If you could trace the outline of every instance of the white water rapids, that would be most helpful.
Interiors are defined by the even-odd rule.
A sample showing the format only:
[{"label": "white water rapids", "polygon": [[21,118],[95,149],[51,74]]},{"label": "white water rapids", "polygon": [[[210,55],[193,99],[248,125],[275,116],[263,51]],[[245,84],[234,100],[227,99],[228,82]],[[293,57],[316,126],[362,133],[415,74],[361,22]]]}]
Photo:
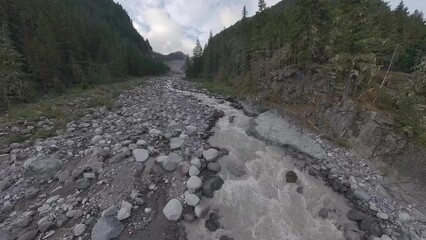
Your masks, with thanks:
[{"label": "white water rapids", "polygon": [[[249,240],[253,239],[272,240],[331,240],[344,239],[343,234],[339,229],[347,220],[345,216],[349,209],[347,202],[343,197],[335,193],[321,181],[305,173],[298,171],[294,165],[294,159],[279,147],[267,145],[265,142],[246,134],[252,118],[247,116],[241,111],[230,106],[228,102],[223,103],[204,94],[175,90],[183,94],[193,96],[210,106],[225,112],[225,117],[220,119],[214,129],[214,135],[209,138],[209,145],[229,150],[229,154],[218,161],[222,166],[221,176],[225,182],[222,188],[216,192],[213,199],[208,200],[211,205],[211,209],[218,209],[222,229],[210,234],[204,225],[204,220],[185,225],[188,239],[193,240],[206,240],[219,239],[223,234],[237,240]],[[286,183],[285,174],[290,170],[294,170],[298,176],[298,182],[294,184]],[[329,217],[325,219],[319,218],[318,213],[323,208],[329,209]],[[296,190],[303,188],[302,194]],[[230,117],[235,118],[231,124]]]}]

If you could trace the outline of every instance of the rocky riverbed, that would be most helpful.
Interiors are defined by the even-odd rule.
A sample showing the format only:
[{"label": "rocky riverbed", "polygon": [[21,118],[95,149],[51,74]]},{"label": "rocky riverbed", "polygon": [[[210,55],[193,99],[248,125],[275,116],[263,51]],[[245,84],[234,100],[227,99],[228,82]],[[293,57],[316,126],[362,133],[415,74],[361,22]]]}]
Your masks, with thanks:
[{"label": "rocky riverbed", "polygon": [[[260,113],[242,105],[229,99],[213,95],[177,77],[152,78],[145,86],[122,93],[111,111],[101,108],[93,108],[90,114],[70,123],[55,137],[30,143],[14,143],[0,147],[0,240],[63,239],[89,239],[98,240],[123,239],[305,239],[422,239],[426,236],[425,217],[412,206],[402,206],[392,200],[381,186],[381,176],[368,166],[367,162],[315,135],[297,128],[295,124],[273,111]],[[25,131],[22,125],[0,130],[4,135]]]}]

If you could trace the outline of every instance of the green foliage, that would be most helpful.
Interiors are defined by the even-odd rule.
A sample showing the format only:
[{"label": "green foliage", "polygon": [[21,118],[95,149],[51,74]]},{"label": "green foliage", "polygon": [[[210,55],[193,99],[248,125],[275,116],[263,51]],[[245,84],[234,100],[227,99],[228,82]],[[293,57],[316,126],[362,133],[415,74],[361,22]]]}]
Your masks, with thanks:
[{"label": "green foliage", "polygon": [[203,49],[200,43],[199,39],[196,40],[196,45],[193,51],[193,57],[191,58],[187,58],[187,62],[186,67],[187,67],[186,72],[187,77],[191,79],[199,78],[201,76],[203,69]]},{"label": "green foliage", "polygon": [[129,17],[123,8],[112,0],[0,0],[0,17],[2,30],[0,34],[1,48],[0,58],[7,54],[10,60],[9,69],[1,68],[15,75],[8,74],[9,82],[15,82],[12,87],[10,83],[5,86],[3,77],[2,93],[6,88],[8,100],[21,101],[33,101],[21,93],[24,86],[23,81],[18,81],[24,73],[28,76],[30,91],[35,92],[40,96],[49,93],[62,92],[73,85],[88,86],[104,83],[108,83],[120,77],[129,75],[140,76],[163,73],[167,71],[168,67],[154,57],[149,41],[142,38],[134,28]]}]

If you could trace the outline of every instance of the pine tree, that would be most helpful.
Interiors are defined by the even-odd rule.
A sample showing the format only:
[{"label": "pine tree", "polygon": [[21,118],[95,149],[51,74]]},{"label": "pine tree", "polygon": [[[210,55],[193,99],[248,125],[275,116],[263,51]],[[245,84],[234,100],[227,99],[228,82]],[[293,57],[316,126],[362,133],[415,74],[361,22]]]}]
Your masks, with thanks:
[{"label": "pine tree", "polygon": [[213,38],[213,34],[211,30],[209,34],[208,44],[210,44]]},{"label": "pine tree", "polygon": [[[6,23],[3,22],[3,24],[0,29],[0,107],[3,107],[9,108],[12,100],[22,100],[24,96],[24,89],[26,85],[23,79],[24,75],[21,69],[22,65],[22,57],[17,51],[12,44],[12,42],[9,37],[9,32]],[[2,106],[1,102],[6,105]]]},{"label": "pine tree", "polygon": [[398,13],[408,16],[409,15],[409,11],[408,6],[407,8],[403,1],[401,1],[395,9],[395,12]]},{"label": "pine tree", "polygon": [[203,49],[200,43],[199,39],[196,40],[196,45],[193,51],[194,58],[201,58],[203,54]]},{"label": "pine tree", "polygon": [[246,20],[247,18],[247,14],[248,14],[246,6],[244,6],[242,12],[242,20]]},{"label": "pine tree", "polygon": [[259,0],[258,5],[258,13],[263,12],[267,7],[265,0]]}]

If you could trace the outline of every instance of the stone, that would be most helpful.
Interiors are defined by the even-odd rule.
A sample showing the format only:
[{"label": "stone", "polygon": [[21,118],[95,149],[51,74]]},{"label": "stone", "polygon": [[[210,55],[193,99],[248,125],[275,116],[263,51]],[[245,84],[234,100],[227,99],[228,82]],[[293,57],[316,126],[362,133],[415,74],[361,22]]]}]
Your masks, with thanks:
[{"label": "stone", "polygon": [[92,138],[91,143],[92,145],[96,145],[97,144],[102,140],[102,136],[98,135],[96,135]]},{"label": "stone", "polygon": [[206,197],[211,198],[214,196],[214,191],[216,191],[220,189],[224,183],[223,179],[218,176],[213,176],[213,177],[205,181],[204,185],[203,186],[203,193]]},{"label": "stone", "polygon": [[196,176],[200,174],[200,172],[198,168],[196,166],[192,165],[191,167],[190,165],[189,172],[189,176]]},{"label": "stone", "polygon": [[348,219],[356,221],[360,221],[365,219],[369,216],[355,209],[351,209],[348,213],[347,216]]},{"label": "stone", "polygon": [[191,223],[195,222],[196,218],[195,214],[193,213],[186,213],[183,218],[184,220],[185,221],[189,223]]},{"label": "stone", "polygon": [[59,195],[55,195],[57,196],[53,196],[49,198],[46,200],[46,204],[50,204],[57,201],[60,197]]},{"label": "stone", "polygon": [[182,161],[182,157],[179,155],[175,153],[171,153],[167,158],[167,159],[162,162],[162,166],[164,170],[169,171],[173,171],[177,169],[177,165]]},{"label": "stone", "polygon": [[178,162],[177,169],[178,171],[181,176],[187,176],[189,172],[189,169],[191,166],[189,162],[180,162],[179,164]]},{"label": "stone", "polygon": [[149,157],[149,152],[147,150],[143,149],[136,149],[132,151],[132,155],[133,155],[137,162],[145,162]]},{"label": "stone", "polygon": [[0,182],[0,192],[7,190],[9,187],[10,189],[11,184],[10,179],[7,177],[1,181]]},{"label": "stone", "polygon": [[6,162],[10,161],[10,154],[0,154],[0,163]]},{"label": "stone", "polygon": [[185,140],[182,138],[174,138],[170,139],[170,147],[172,150],[181,149],[184,144]]},{"label": "stone", "polygon": [[319,214],[318,214],[321,218],[325,219],[328,218],[328,210],[324,208],[322,208],[319,212]]},{"label": "stone", "polygon": [[133,207],[133,205],[126,201],[124,201],[121,203],[121,207],[119,211],[118,210],[117,219],[119,220],[123,220],[129,218],[131,215],[131,211]]},{"label": "stone", "polygon": [[197,127],[190,125],[185,128],[186,129],[186,133],[188,136],[192,136],[197,133]]},{"label": "stone", "polygon": [[118,210],[117,206],[115,205],[110,206],[108,209],[107,209],[103,211],[102,216],[111,216],[116,214]]},{"label": "stone", "polygon": [[26,170],[27,175],[32,176],[43,179],[50,178],[54,176],[57,171],[62,165],[62,161],[56,158],[44,158],[40,157],[38,158],[31,158],[24,162],[24,167]]},{"label": "stone", "polygon": [[389,217],[386,213],[380,212],[378,214],[377,212],[377,217],[384,220],[387,220]]},{"label": "stone", "polygon": [[13,240],[13,238],[10,232],[9,232],[5,230],[0,230],[0,240]]},{"label": "stone", "polygon": [[59,228],[63,227],[66,223],[68,221],[68,217],[66,215],[62,214],[61,214],[57,216],[56,219],[56,226]]},{"label": "stone", "polygon": [[207,169],[211,171],[216,173],[221,171],[221,169],[222,169],[220,164],[216,162],[212,162],[207,165]]},{"label": "stone", "polygon": [[113,239],[118,237],[124,229],[124,225],[116,218],[113,216],[104,216],[99,219],[95,225],[92,230],[91,235],[92,240],[108,240]]},{"label": "stone", "polygon": [[203,201],[202,201],[197,205],[196,205],[194,209],[195,215],[199,218],[205,218],[210,210],[210,206],[207,202]]},{"label": "stone", "polygon": [[188,189],[193,190],[197,190],[201,188],[202,186],[202,181],[199,177],[195,176],[191,176],[187,182],[186,186],[187,186]]},{"label": "stone", "polygon": [[198,158],[193,158],[190,163],[192,163],[190,164],[196,167],[196,168],[200,169],[202,165],[200,159]]},{"label": "stone", "polygon": [[41,223],[38,227],[39,232],[43,233],[50,230],[54,229],[56,226],[55,222],[51,221],[45,221]]},{"label": "stone", "polygon": [[96,175],[93,173],[83,173],[83,178],[91,180],[92,179],[96,179]]},{"label": "stone", "polygon": [[217,214],[215,213],[211,213],[208,220],[206,220],[205,225],[205,226],[210,232],[214,232],[220,228],[220,223],[219,225]]},{"label": "stone", "polygon": [[64,183],[70,176],[70,172],[69,170],[65,170],[60,172],[59,172],[57,176],[58,178],[59,183]]},{"label": "stone", "polygon": [[196,195],[194,194],[186,193],[185,196],[185,202],[190,206],[195,206],[200,202],[200,198]]},{"label": "stone", "polygon": [[88,179],[84,178],[80,179],[75,182],[75,187],[79,190],[85,190],[89,188],[90,188],[90,181]]},{"label": "stone", "polygon": [[362,240],[361,236],[357,232],[350,230],[345,230],[344,235],[345,239],[348,240]]},{"label": "stone", "polygon": [[107,163],[112,164],[118,163],[126,159],[127,157],[126,153],[122,152],[120,153],[118,153],[107,160]]},{"label": "stone", "polygon": [[288,171],[285,176],[286,178],[286,182],[289,183],[296,183],[298,178],[296,173],[293,171]]},{"label": "stone", "polygon": [[74,179],[76,179],[80,177],[83,173],[84,172],[83,169],[78,168],[74,170],[73,171],[71,175]]},{"label": "stone", "polygon": [[78,224],[74,226],[73,230],[74,236],[79,237],[77,236],[81,236],[84,233],[86,229],[86,225],[84,224]]},{"label": "stone", "polygon": [[36,229],[32,230],[31,230],[24,233],[18,237],[18,240],[34,240],[36,237],[38,233],[38,230]]},{"label": "stone", "polygon": [[398,216],[400,220],[405,221],[407,221],[411,219],[410,215],[409,214],[405,212],[400,212]]},{"label": "stone", "polygon": [[362,221],[359,226],[361,230],[366,232],[370,234],[367,235],[373,235],[378,236],[381,232],[380,226],[378,222],[371,218],[367,218],[363,220]]},{"label": "stone", "polygon": [[181,216],[183,208],[182,205],[178,199],[171,199],[166,205],[163,210],[163,213],[168,220],[171,221],[177,221]]},{"label": "stone", "polygon": [[218,156],[218,151],[215,149],[211,148],[209,149],[205,151],[204,150],[202,154],[204,158],[205,159],[208,161],[212,161],[216,160],[216,159]]},{"label": "stone", "polygon": [[368,202],[369,201],[371,197],[368,193],[361,189],[356,189],[353,194],[355,198],[364,202]]},{"label": "stone", "polygon": [[166,156],[162,155],[162,156],[157,157],[156,162],[161,164],[162,163],[167,160],[168,156]]}]

